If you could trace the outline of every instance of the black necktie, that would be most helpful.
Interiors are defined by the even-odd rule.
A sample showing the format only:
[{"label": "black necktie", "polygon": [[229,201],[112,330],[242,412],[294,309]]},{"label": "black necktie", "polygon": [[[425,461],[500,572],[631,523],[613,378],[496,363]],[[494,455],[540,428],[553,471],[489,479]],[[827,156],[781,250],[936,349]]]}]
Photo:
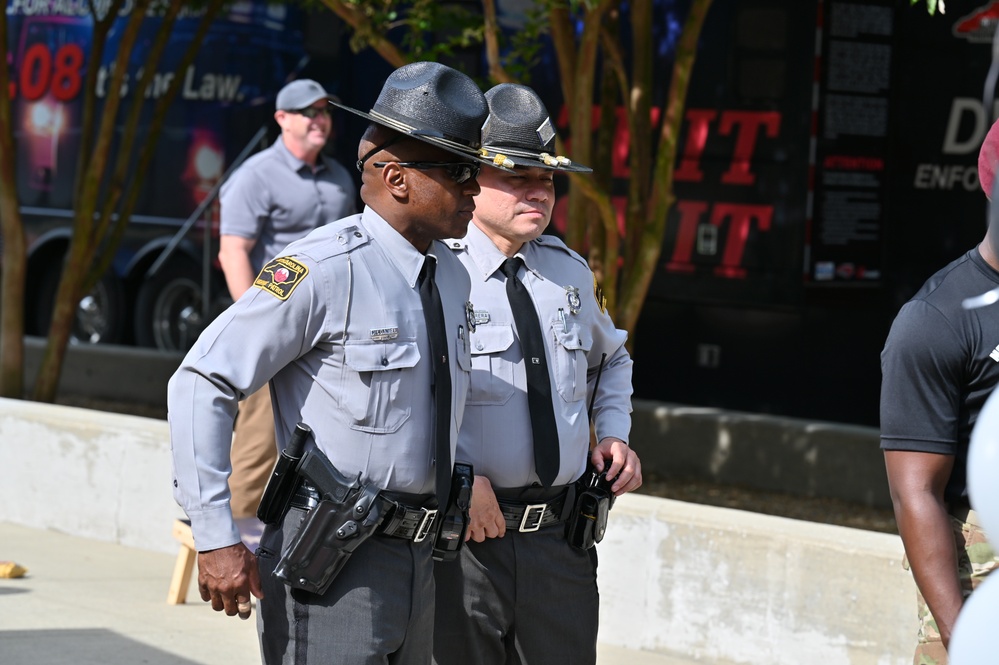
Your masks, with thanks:
[{"label": "black necktie", "polygon": [[520,258],[510,258],[505,261],[501,268],[506,277],[506,289],[520,341],[526,369],[529,408],[532,427],[536,470],[543,486],[550,487],[558,474],[560,464],[558,435],[552,403],[551,387],[541,326],[534,304],[526,288],[516,276],[521,262]]},{"label": "black necktie", "polygon": [[431,375],[433,399],[432,418],[432,430],[435,443],[436,491],[440,510],[446,509],[451,482],[450,433],[451,399],[451,382],[445,321],[439,291],[435,282],[436,260],[426,256],[419,280],[419,288],[427,330],[431,355]]}]

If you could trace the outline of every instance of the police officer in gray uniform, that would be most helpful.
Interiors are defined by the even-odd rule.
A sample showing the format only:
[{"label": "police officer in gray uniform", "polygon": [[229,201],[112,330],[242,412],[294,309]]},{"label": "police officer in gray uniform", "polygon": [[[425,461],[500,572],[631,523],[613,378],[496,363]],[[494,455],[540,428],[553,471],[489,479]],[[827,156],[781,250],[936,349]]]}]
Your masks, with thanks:
[{"label": "police officer in gray uniform", "polygon": [[[232,425],[239,399],[270,381],[280,448],[284,449],[297,422],[306,422],[314,432],[306,453],[321,451],[343,475],[380,487],[400,503],[428,513],[435,505],[435,429],[443,431],[449,473],[469,380],[468,277],[457,258],[436,239],[463,235],[474,210],[480,129],[489,112],[482,93],[469,77],[437,63],[415,62],[390,74],[370,113],[343,107],[372,121],[358,148],[364,211],[316,230],[264,266],[252,288],[206,329],[169,383],[169,408],[176,497],[190,519],[198,556],[200,593],[217,611],[248,618],[251,593],[259,598],[258,626],[264,663],[417,663],[430,661],[433,630],[432,537],[418,542],[413,531],[377,533],[361,543],[323,595],[288,588],[270,573],[307,514],[310,497],[297,494],[283,521],[265,529],[256,558],[242,543],[232,517],[227,486]],[[435,267],[445,339],[430,339],[421,296],[421,274]],[[430,386],[433,375],[450,380],[449,407],[442,429],[432,422],[437,398]],[[441,344],[452,352],[430,356]]]},{"label": "police officer in gray uniform", "polygon": [[[544,235],[554,207],[553,173],[591,171],[553,153],[555,133],[544,105],[530,88],[504,83],[486,93],[491,115],[483,132],[483,153],[499,164],[515,165],[513,172],[483,168],[473,221],[465,238],[447,241],[470,275],[475,328],[471,336],[472,377],[456,455],[473,463],[475,474],[469,541],[454,563],[436,564],[437,601],[434,658],[439,665],[529,663],[595,663],[598,603],[595,550],[576,549],[567,542],[565,524],[573,512],[571,485],[584,474],[588,461],[612,478],[615,495],[641,485],[640,461],[627,444],[630,429],[632,362],[624,346],[627,333],[614,327],[586,261],[554,236]],[[589,455],[590,423],[586,408],[602,364],[593,410],[598,445]],[[541,350],[533,352],[527,322],[532,314]],[[540,403],[533,402],[531,382],[550,386]],[[539,411],[547,411],[554,424],[539,436]],[[518,312],[518,290],[529,296],[526,315]],[[531,367],[544,368],[544,375],[536,379]]]}]

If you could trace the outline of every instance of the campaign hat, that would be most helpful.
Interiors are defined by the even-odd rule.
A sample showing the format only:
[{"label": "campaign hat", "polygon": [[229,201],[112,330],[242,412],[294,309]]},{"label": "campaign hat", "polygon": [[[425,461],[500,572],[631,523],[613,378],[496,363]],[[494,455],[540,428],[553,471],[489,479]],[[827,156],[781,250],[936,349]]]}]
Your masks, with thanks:
[{"label": "campaign hat", "polygon": [[309,79],[298,79],[286,84],[278,93],[276,100],[276,110],[293,111],[307,108],[316,102],[322,100],[337,100],[336,96],[329,93],[316,81]]},{"label": "campaign hat", "polygon": [[492,88],[485,93],[490,115],[482,131],[482,154],[498,165],[503,157],[508,163],[501,164],[508,167],[538,167],[564,172],[585,173],[592,172],[591,168],[573,162],[566,157],[555,154],[555,130],[546,107],[535,91],[524,85],[505,83]]},{"label": "campaign hat", "polygon": [[370,110],[366,112],[335,101],[335,105],[406,136],[431,144],[456,154],[489,163],[479,152],[482,127],[488,116],[488,107],[482,92],[470,77],[448,66],[434,62],[421,61],[402,66],[392,72],[386,80],[377,99]]}]

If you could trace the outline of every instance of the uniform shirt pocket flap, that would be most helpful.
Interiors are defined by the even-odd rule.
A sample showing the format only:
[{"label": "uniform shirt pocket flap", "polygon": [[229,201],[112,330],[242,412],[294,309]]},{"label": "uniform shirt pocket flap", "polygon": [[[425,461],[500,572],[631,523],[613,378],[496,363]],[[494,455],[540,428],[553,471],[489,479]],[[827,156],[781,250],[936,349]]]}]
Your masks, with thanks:
[{"label": "uniform shirt pocket flap", "polygon": [[514,338],[513,329],[509,326],[489,326],[479,325],[471,336],[471,355],[483,355],[503,352],[513,344]]},{"label": "uniform shirt pocket flap", "polygon": [[560,346],[568,350],[576,350],[589,351],[592,347],[592,338],[582,329],[577,325],[573,325],[568,331],[564,330],[563,326],[561,322],[555,322],[552,326],[556,339]]},{"label": "uniform shirt pocket flap", "polygon": [[348,342],[345,346],[344,355],[346,364],[355,371],[360,372],[381,371],[415,367],[420,360],[420,353],[415,340],[404,341],[382,342]]}]

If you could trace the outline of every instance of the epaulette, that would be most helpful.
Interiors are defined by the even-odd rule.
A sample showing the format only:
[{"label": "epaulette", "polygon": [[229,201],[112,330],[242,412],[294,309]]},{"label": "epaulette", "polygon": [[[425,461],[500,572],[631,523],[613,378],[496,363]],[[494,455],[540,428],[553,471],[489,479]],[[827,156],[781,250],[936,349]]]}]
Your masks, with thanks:
[{"label": "epaulette", "polygon": [[562,239],[556,236],[544,234],[531,241],[538,247],[545,247],[564,252],[576,260],[589,270],[588,262],[579,254],[567,246]]},{"label": "epaulette", "polygon": [[441,241],[449,248],[456,252],[463,250],[467,248],[467,241],[462,238],[450,238]]},{"label": "epaulette", "polygon": [[335,231],[335,235],[331,235],[328,250],[328,256],[333,256],[349,252],[368,243],[371,240],[364,230],[355,225],[349,225],[339,229],[331,229],[331,231]]}]

